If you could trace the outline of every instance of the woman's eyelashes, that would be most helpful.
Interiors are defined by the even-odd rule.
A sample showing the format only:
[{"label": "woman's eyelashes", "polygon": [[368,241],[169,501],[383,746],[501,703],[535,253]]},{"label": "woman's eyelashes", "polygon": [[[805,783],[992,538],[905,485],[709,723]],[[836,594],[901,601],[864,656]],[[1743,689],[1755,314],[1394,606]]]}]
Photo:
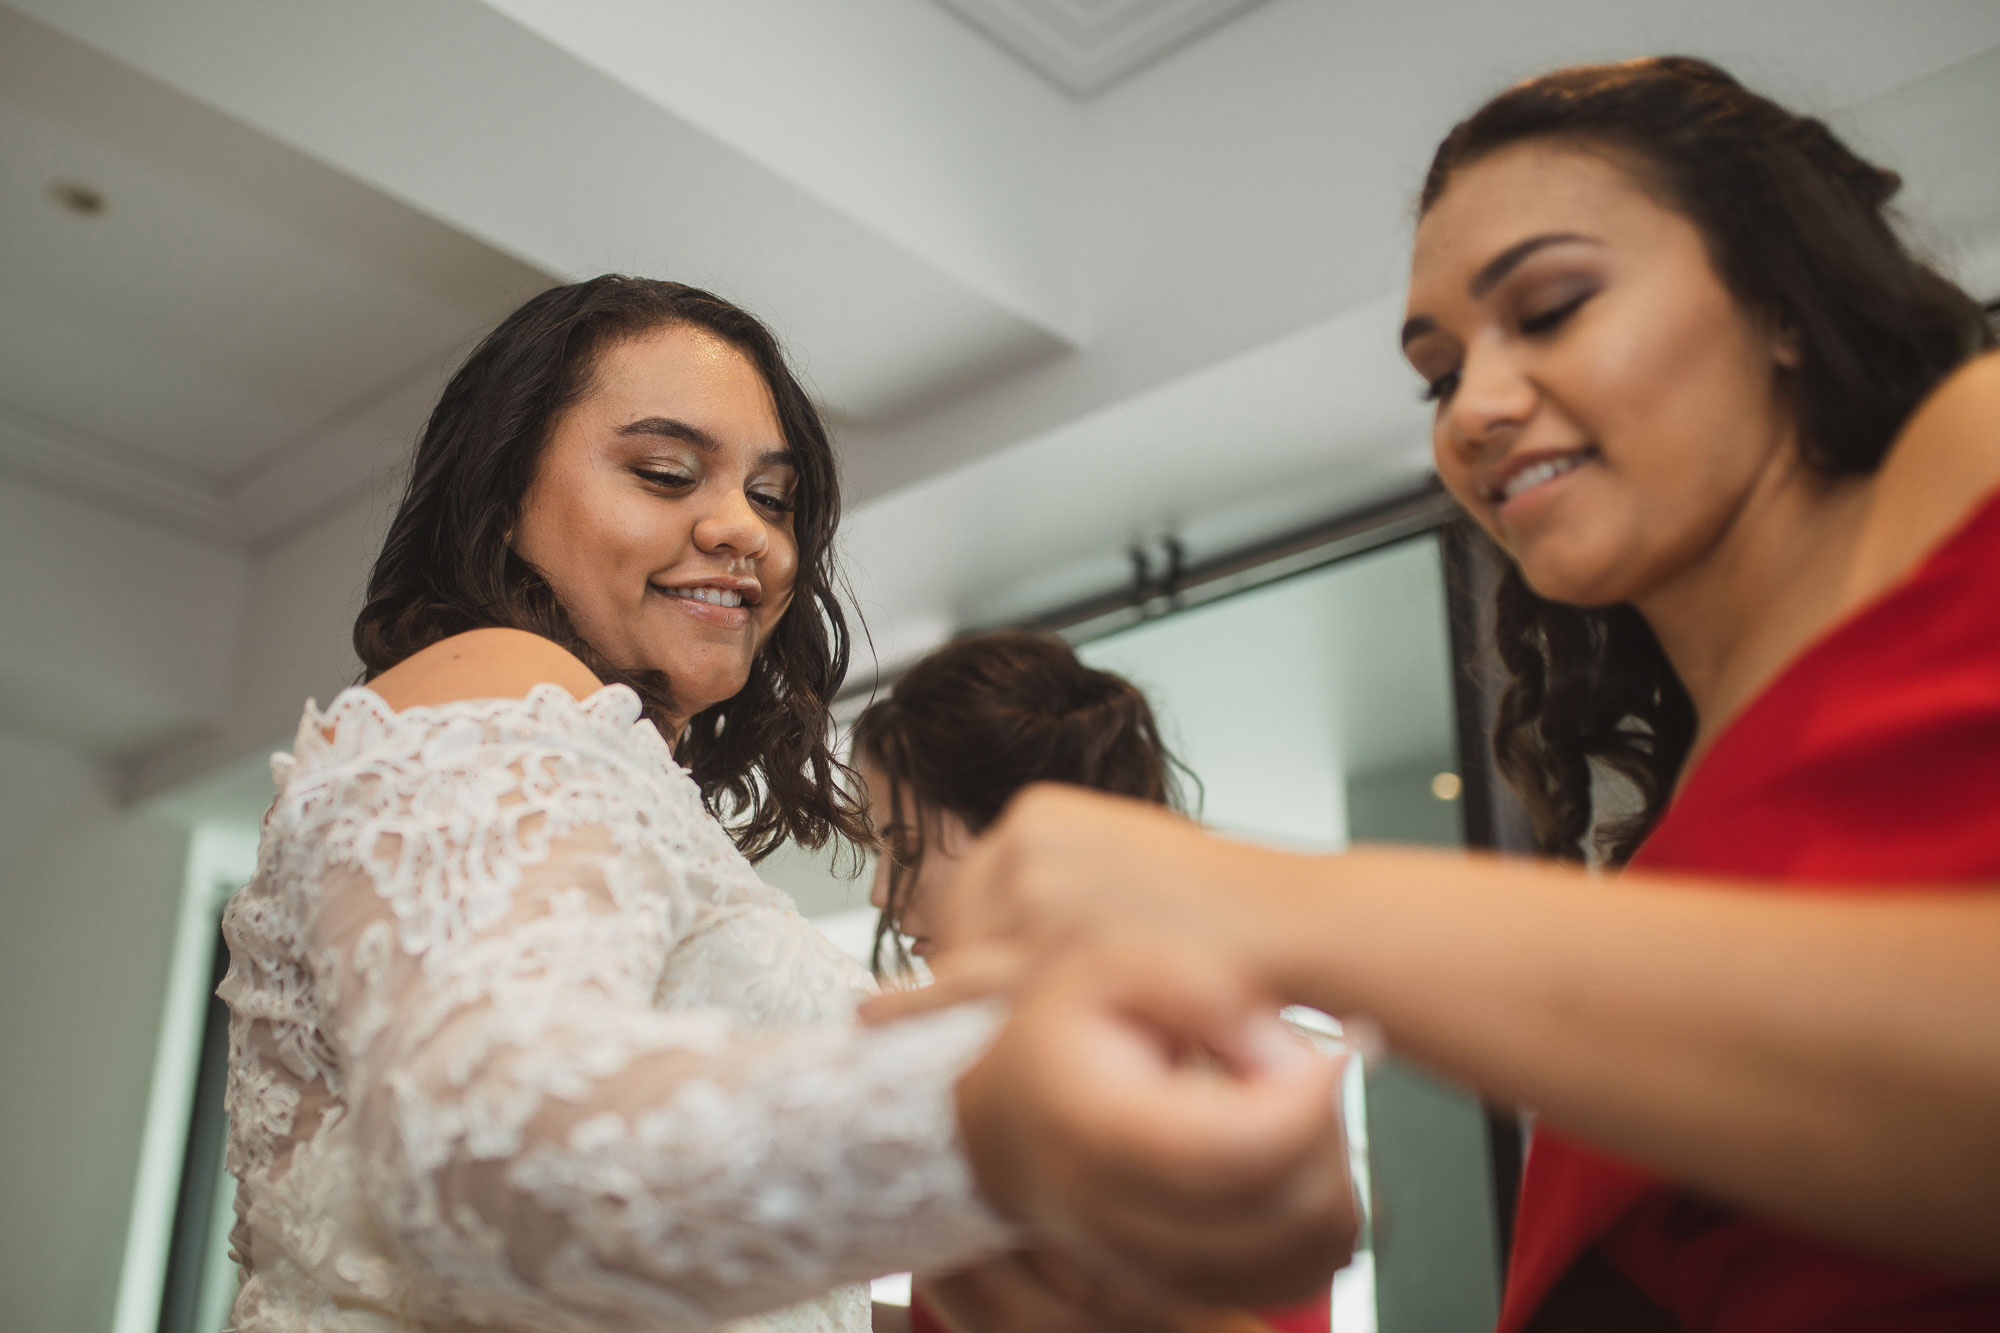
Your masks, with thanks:
[{"label": "woman's eyelashes", "polygon": [[[1518,318],[1515,326],[1522,335],[1531,338],[1544,337],[1558,331],[1597,292],[1593,288],[1570,294]],[[1428,381],[1420,396],[1423,401],[1437,403],[1447,401],[1459,386],[1462,370],[1455,368]]]},{"label": "woman's eyelashes", "polygon": [[635,468],[634,473],[643,480],[668,490],[684,490],[694,485],[695,479],[692,475],[653,468]]},{"label": "woman's eyelashes", "polygon": [[1555,331],[1588,300],[1595,294],[1594,290],[1585,290],[1572,294],[1524,315],[1519,319],[1518,326],[1523,334],[1532,337],[1541,336]]},{"label": "woman's eyelashes", "polygon": [[[642,480],[661,489],[676,492],[687,492],[697,484],[697,478],[689,474],[649,467],[633,468],[634,474]],[[771,513],[782,517],[791,515],[796,510],[796,502],[791,490],[753,490],[748,493],[753,503]]]},{"label": "woman's eyelashes", "polygon": [[1453,370],[1428,382],[1420,394],[1421,401],[1433,403],[1440,403],[1448,399],[1459,383],[1460,371]]}]

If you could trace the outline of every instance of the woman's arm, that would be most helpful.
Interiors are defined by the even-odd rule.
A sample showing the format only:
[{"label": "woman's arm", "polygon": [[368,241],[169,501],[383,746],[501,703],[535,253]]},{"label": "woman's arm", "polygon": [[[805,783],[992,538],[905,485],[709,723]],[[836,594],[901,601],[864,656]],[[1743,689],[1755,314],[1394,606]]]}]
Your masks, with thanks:
[{"label": "woman's arm", "polygon": [[[381,693],[406,709],[392,718],[358,695],[336,709],[321,752],[295,770],[272,813],[272,872],[307,979],[316,1036],[333,1057],[329,1082],[344,1103],[370,1226],[418,1279],[403,1297],[422,1318],[508,1328],[701,1328],[785,1305],[897,1267],[970,1261],[1012,1242],[1013,1234],[979,1198],[957,1144],[955,1081],[991,1040],[992,1016],[960,1011],[929,1032],[859,1032],[844,1020],[786,1024],[802,986],[823,997],[844,982],[805,923],[731,884],[748,874],[653,734],[633,729],[615,696],[577,705],[558,649],[491,635],[468,646],[469,669],[428,682],[388,673]],[[685,990],[726,989],[772,1017],[760,1027],[717,1008],[654,1009],[654,995],[669,972]],[[744,933],[740,956],[681,949],[690,938]]]},{"label": "woman's arm", "polygon": [[1280,966],[1301,1003],[1376,1016],[1396,1047],[1495,1098],[1529,1105],[1566,1131],[1705,1191],[1840,1239],[1924,1260],[2000,1273],[2000,895],[1978,893],[1817,896],[1633,873],[1610,882],[1559,867],[1384,848],[1299,869],[1299,917],[1289,938],[1315,941]]},{"label": "woman's arm", "polygon": [[976,973],[1003,958],[1096,939],[1164,933],[1226,955],[1290,1001],[1375,1019],[1401,1052],[1490,1096],[1531,1106],[1564,1130],[1709,1192],[1837,1238],[1924,1260],[2000,1273],[2000,893],[1812,896],[1634,873],[1612,882],[1564,867],[1439,852],[1375,849],[1315,859],[1227,842],[1137,804],[1064,789],[1037,789],[1020,800],[973,856],[941,905],[942,997],[952,996],[952,949]]}]

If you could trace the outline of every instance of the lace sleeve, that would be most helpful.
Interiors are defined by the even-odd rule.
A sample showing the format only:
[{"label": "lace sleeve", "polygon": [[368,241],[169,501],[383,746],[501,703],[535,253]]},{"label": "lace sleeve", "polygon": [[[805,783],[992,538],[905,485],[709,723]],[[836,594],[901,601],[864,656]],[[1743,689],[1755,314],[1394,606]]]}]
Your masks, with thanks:
[{"label": "lace sleeve", "polygon": [[[977,1197],[956,1143],[952,1085],[990,1037],[994,1016],[969,1009],[875,1033],[843,1021],[752,1027],[716,1008],[655,1009],[663,990],[686,994],[686,962],[704,935],[776,906],[744,902],[729,879],[742,865],[650,729],[558,724],[589,709],[550,689],[523,701],[492,701],[392,716],[377,701],[357,726],[342,718],[313,772],[287,782],[274,815],[287,826],[282,878],[299,895],[297,923],[336,1098],[351,1116],[363,1195],[389,1246],[418,1277],[407,1300],[424,1317],[506,1328],[706,1328],[892,1270],[952,1263],[1005,1244],[1006,1231]],[[784,984],[783,949],[769,963]]]}]

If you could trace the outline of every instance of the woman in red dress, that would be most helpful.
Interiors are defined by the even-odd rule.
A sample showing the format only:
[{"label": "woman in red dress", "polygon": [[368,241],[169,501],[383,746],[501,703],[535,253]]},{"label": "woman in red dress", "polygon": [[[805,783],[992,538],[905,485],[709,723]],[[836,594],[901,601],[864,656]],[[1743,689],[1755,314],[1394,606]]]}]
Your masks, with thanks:
[{"label": "woman in red dress", "polygon": [[[1028,987],[1008,1035],[960,1086],[962,1124],[990,1196],[1030,1214],[1053,1189],[1120,1207],[1143,1186],[1043,1128],[985,1113],[1000,1087],[1058,1077],[1062,1025],[1104,1013],[1174,1031],[1202,1007],[1176,998],[1151,939],[1222,958],[1274,1000],[1370,1014],[1408,1057],[1537,1113],[1500,1329],[2000,1330],[2000,368],[1979,305],[1904,249],[1885,213],[1897,177],[1856,157],[1818,121],[1789,114],[1703,61],[1671,58],[1560,71],[1507,91],[1454,130],[1438,151],[1424,189],[1402,344],[1437,404],[1433,444],[1440,478],[1509,559],[1497,629],[1510,680],[1495,741],[1499,763],[1533,814],[1547,859],[1535,863],[1386,848],[1316,859],[1222,843],[1155,811],[1080,792],[1031,791],[995,826],[932,914],[943,951],[940,997],[995,983],[1053,942],[1121,941]],[[1627,786],[1621,819],[1597,809],[1614,775]],[[1576,864],[1589,858],[1626,867],[1611,878]]]}]

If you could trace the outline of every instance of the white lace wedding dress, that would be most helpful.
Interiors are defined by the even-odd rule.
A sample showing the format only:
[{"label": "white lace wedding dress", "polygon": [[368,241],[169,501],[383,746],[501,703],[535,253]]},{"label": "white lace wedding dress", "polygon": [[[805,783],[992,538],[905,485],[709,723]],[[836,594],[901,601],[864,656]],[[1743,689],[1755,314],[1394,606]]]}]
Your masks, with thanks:
[{"label": "white lace wedding dress", "polygon": [[229,1167],[239,1180],[233,1248],[245,1276],[234,1319],[244,1333],[350,1333],[421,1329],[866,1330],[869,1276],[968,1259],[1004,1246],[1007,1231],[978,1198],[956,1142],[951,1086],[990,1039],[995,1015],[969,1008],[875,1032],[854,1029],[850,1010],[867,976],[754,875],[623,686],[578,701],[552,686],[528,696],[393,712],[368,689],[345,690],[323,714],[308,704],[292,755],[273,758],[279,796],[266,818],[258,873],[224,915],[232,963],[220,993],[231,1009]]}]

